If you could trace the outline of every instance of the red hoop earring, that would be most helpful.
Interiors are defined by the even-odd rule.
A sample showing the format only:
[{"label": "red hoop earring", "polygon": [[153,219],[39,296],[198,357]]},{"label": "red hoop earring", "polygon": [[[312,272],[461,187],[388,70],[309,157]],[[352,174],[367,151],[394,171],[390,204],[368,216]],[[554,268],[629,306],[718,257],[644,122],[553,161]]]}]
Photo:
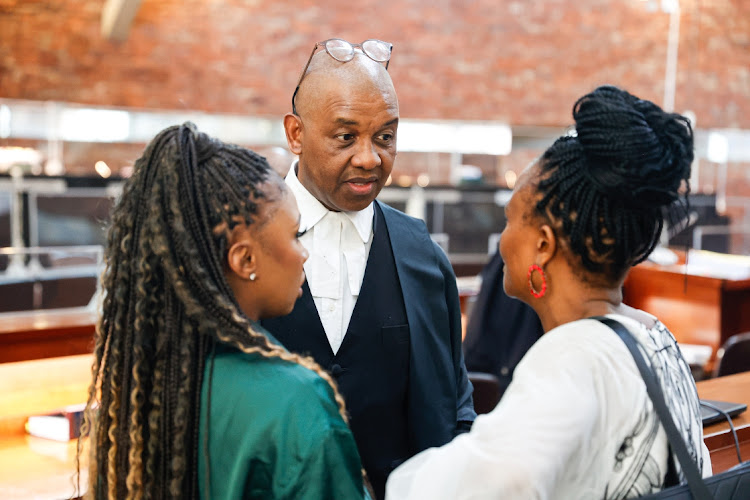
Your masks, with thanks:
[{"label": "red hoop earring", "polygon": [[[538,264],[534,264],[529,267],[527,276],[529,289],[533,297],[540,298],[544,296],[546,292],[547,288],[547,283],[545,274],[542,268]],[[541,291],[535,291],[532,280],[532,275],[534,271],[539,271],[542,281]]]}]

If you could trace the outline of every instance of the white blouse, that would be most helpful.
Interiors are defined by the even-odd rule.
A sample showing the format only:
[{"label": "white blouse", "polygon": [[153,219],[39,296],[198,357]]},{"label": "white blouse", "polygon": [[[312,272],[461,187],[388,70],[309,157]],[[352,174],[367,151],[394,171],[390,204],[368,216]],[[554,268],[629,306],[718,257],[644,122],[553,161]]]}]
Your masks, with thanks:
[{"label": "white blouse", "polygon": [[[634,498],[659,489],[667,471],[667,439],[655,413],[640,374],[625,344],[610,328],[596,320],[583,319],[552,329],[535,343],[515,369],[513,380],[497,407],[491,412],[477,418],[470,433],[461,435],[443,447],[425,450],[398,467],[388,478],[386,493],[387,500],[410,499],[615,499]],[[660,378],[668,404],[680,431],[688,442],[688,448],[706,477],[711,473],[710,456],[703,442],[699,403],[694,381],[671,333],[657,320],[651,328],[621,315],[610,315],[628,328],[637,338]]]}]

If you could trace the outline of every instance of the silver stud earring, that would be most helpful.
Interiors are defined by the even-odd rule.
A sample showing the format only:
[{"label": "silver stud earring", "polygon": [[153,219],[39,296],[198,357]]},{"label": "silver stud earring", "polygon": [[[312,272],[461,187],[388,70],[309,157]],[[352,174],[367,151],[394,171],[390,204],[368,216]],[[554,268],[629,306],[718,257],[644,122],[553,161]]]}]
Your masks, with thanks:
[{"label": "silver stud earring", "polygon": [[249,280],[251,281],[255,281],[256,277],[256,273],[254,272],[252,272],[249,276]]}]

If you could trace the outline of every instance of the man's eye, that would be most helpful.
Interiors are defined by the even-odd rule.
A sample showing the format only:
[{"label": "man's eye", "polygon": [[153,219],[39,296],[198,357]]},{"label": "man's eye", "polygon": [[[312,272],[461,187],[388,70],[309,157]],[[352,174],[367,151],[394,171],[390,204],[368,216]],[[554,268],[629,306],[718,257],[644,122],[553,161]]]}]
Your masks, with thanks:
[{"label": "man's eye", "polygon": [[340,134],[336,137],[340,139],[340,140],[348,142],[354,139],[354,134],[348,133],[343,133],[345,134]]},{"label": "man's eye", "polygon": [[391,133],[383,133],[378,136],[378,137],[381,141],[385,142],[389,142],[393,140],[394,135]]},{"label": "man's eye", "polygon": [[308,230],[309,229],[305,229],[301,231],[298,231],[296,234],[296,238],[299,238],[303,236]]}]

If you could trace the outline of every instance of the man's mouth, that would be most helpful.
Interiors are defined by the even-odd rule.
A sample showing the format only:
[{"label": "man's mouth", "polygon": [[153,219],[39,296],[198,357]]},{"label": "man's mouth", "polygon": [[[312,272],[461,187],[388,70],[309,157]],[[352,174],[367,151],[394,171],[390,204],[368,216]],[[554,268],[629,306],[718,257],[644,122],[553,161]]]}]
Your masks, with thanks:
[{"label": "man's mouth", "polygon": [[353,179],[345,182],[355,193],[360,194],[367,194],[371,192],[376,185],[377,181],[376,177],[371,179]]}]

